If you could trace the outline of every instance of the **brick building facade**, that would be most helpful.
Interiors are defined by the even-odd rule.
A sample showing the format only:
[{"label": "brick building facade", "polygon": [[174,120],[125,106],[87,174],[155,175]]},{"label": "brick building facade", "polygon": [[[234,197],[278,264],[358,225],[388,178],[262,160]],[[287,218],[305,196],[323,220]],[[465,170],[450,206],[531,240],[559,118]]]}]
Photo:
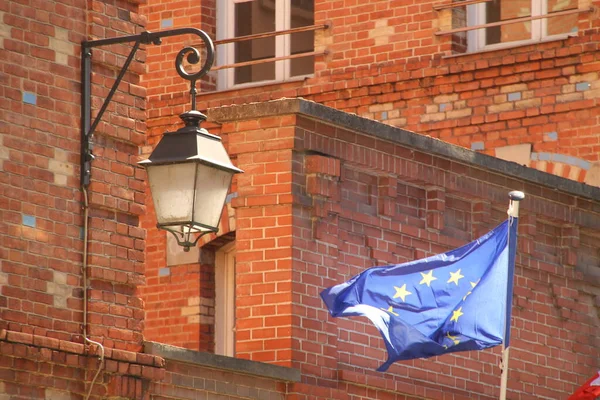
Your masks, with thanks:
[{"label": "brick building facade", "polygon": [[[237,178],[236,194],[224,216],[228,221],[235,212],[236,288],[235,356],[300,369],[302,381],[291,387],[299,398],[410,398],[495,398],[498,387],[498,351],[490,351],[409,362],[394,366],[387,375],[373,371],[385,358],[385,348],[377,330],[366,320],[337,320],[329,318],[317,294],[325,287],[342,282],[370,266],[402,262],[446,251],[477,237],[506,217],[507,191],[516,187],[529,195],[522,208],[513,326],[514,355],[510,398],[564,398],[572,388],[567,380],[598,366],[598,344],[594,332],[597,323],[597,189],[402,130],[302,100],[283,100],[210,110],[209,117],[221,122],[222,135],[228,135],[229,151],[245,173]],[[171,308],[158,320],[175,345],[204,349],[206,335],[198,334],[196,343],[187,343],[189,326],[199,319],[210,320],[214,316],[212,292],[199,287],[206,275],[197,272],[210,265],[190,263],[163,267],[163,275],[147,267],[146,299],[148,323],[169,297],[204,298],[191,316],[189,307]],[[220,242],[206,240],[208,249],[187,256],[208,260]],[[146,338],[157,341],[163,336],[160,331],[146,331]],[[221,234],[231,237],[230,227],[224,225]],[[148,239],[158,242],[160,236],[149,234]],[[194,288],[179,285],[185,278]]]},{"label": "brick building facade", "polygon": [[[314,31],[314,51],[314,73],[304,77],[260,82],[254,85],[231,85],[223,90],[211,92],[223,77],[214,73],[198,100],[200,109],[282,98],[302,97],[341,110],[432,137],[560,176],[598,186],[600,182],[598,115],[599,104],[598,59],[599,2],[589,0],[547,1],[548,12],[574,12],[549,19],[547,32],[540,38],[492,46],[471,52],[456,49],[456,41],[465,40],[467,32],[447,33],[466,26],[465,7],[440,8],[441,2],[429,0],[416,3],[408,1],[318,1],[314,2],[314,25],[328,27]],[[190,102],[169,62],[179,49],[175,47],[149,48],[149,58],[161,65],[147,75],[149,110],[148,128],[151,134],[160,134]],[[202,1],[200,7],[188,2],[150,1],[143,9],[148,18],[148,30],[196,23],[217,39],[217,55],[229,52],[234,44],[225,42],[227,34],[218,35],[218,25],[226,22],[223,17],[218,22],[215,1]],[[516,0],[502,3],[502,18],[533,16],[532,6],[546,1]],[[516,32],[513,39],[522,39],[538,20],[497,27],[504,31]]]},{"label": "brick building facade", "polygon": [[[373,372],[385,356],[381,337],[365,319],[330,319],[317,293],[373,265],[403,262],[448,250],[475,238],[505,217],[508,190],[523,190],[529,197],[523,202],[515,284],[510,399],[564,398],[599,367],[598,329],[600,190],[592,184],[598,148],[597,11],[577,13],[578,34],[560,41],[452,57],[452,40],[434,35],[453,15],[432,9],[433,3],[405,6],[403,1],[344,5],[314,1],[314,24],[329,22],[329,28],[315,32],[315,53],[327,48],[327,55],[315,55],[314,77],[271,85],[217,91],[197,97],[201,109],[208,108],[210,132],[219,133],[236,165],[245,171],[233,184],[218,234],[204,238],[200,247],[185,255],[171,246],[165,234],[154,229],[151,198],[146,194],[144,171],[134,165],[164,130],[172,130],[178,113],[188,108],[187,88],[174,78],[171,62],[183,39],[140,50],[96,132],[92,181],[86,197],[80,189],[80,44],[84,39],[128,35],[146,29],[199,25],[209,33],[217,32],[216,2],[203,2],[199,9],[185,2],[140,5],[134,1],[40,2],[23,0],[0,5],[0,281],[0,399],[81,399],[92,389],[91,398],[182,399],[190,398],[493,399],[499,388],[498,349],[398,363],[385,374]],[[93,110],[99,109],[130,48],[124,44],[93,50]],[[233,358],[212,354],[228,352],[218,337],[223,277],[218,276],[234,253],[235,258]],[[488,156],[504,146],[530,143],[530,168]],[[201,86],[208,91],[220,86],[214,75]],[[100,348],[85,341],[84,334],[104,347],[103,363],[99,363]],[[315,101],[268,99],[302,96]]]}]

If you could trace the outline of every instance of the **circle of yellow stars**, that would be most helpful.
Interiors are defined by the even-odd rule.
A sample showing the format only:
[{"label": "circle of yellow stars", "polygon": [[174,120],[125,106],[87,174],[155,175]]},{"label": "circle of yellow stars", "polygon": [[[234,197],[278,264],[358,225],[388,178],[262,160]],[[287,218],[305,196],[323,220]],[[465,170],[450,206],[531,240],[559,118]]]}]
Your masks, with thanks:
[{"label": "circle of yellow stars", "polygon": [[[412,294],[414,294],[407,289],[407,284],[404,284],[400,287],[394,285],[396,292],[393,297],[394,299],[399,298],[404,302],[406,302],[406,297]],[[428,273],[420,272],[422,278],[419,284],[424,284],[430,287],[432,282],[437,279],[433,274],[433,270],[430,270]],[[450,272],[450,277],[446,283],[455,283],[458,287],[460,278],[461,279],[465,277],[461,273],[461,269],[454,272]],[[472,288],[477,284],[472,282],[471,282]],[[467,295],[471,293],[470,291]]]},{"label": "circle of yellow stars", "polygon": [[[395,299],[399,298],[405,303],[407,296],[414,294],[408,290],[406,284],[404,284],[400,287],[394,286],[396,292],[393,297]],[[433,275],[433,269],[428,272],[420,272],[422,278],[419,284],[431,287],[431,283],[438,278]],[[456,272],[450,272],[450,277],[446,283],[453,283],[458,287],[460,279],[464,278],[459,268]],[[452,311],[452,316],[449,321],[459,322],[457,321],[463,314],[462,306],[457,309]],[[470,282],[471,288],[463,298],[463,302],[472,293],[472,289],[476,287],[480,280],[475,281],[477,282]],[[395,316],[399,316],[399,314],[393,311],[393,305],[388,308],[380,308],[383,310]],[[460,342],[457,338],[457,336],[451,336],[448,332],[448,337],[456,346]],[[449,346],[443,346],[446,348]]]},{"label": "circle of yellow stars", "polygon": [[[402,287],[394,286],[396,292],[393,297],[394,299],[399,298],[404,302],[406,302],[406,297],[412,294],[414,294],[407,289],[407,285],[403,283]],[[424,284],[430,287],[433,281],[439,279],[433,275],[433,270],[430,270],[428,273],[420,272],[422,278],[419,284]],[[454,283],[457,287],[459,284],[459,280],[465,277],[461,274],[461,269],[454,272],[450,272],[450,277],[446,283]],[[480,280],[474,282],[470,282],[471,288],[472,289],[478,284]],[[470,290],[462,299],[466,301],[466,297],[472,293]]]}]

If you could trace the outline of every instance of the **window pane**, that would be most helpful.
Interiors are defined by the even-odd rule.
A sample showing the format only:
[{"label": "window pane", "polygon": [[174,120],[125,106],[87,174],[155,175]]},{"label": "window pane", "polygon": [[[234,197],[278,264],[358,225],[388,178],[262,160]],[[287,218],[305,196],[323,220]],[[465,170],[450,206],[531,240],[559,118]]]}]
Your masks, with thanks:
[{"label": "window pane", "polygon": [[[517,18],[531,16],[531,0],[495,0],[486,3],[486,22],[489,23],[502,21]],[[486,44],[506,43],[515,41],[528,40],[532,38],[531,31],[531,21],[494,27],[486,28]]]},{"label": "window pane", "polygon": [[[235,3],[235,37],[253,34],[275,31],[275,0],[255,0],[239,3]],[[235,63],[271,58],[275,57],[275,37],[251,40],[235,43]],[[235,75],[234,82],[237,84],[275,79],[275,66],[273,62],[267,63],[235,68]]]},{"label": "window pane", "polygon": [[[468,7],[457,7],[452,9],[452,29],[461,28],[465,27],[468,23],[467,14]],[[453,34],[452,35],[452,54],[461,54],[467,52],[467,32],[458,32]]]},{"label": "window pane", "polygon": [[[573,32],[577,32],[577,26],[578,14],[568,15],[550,18],[547,21],[547,35],[553,35],[564,34]],[[578,0],[548,0],[547,5],[548,14],[555,12],[563,11],[571,9],[578,9]]]},{"label": "window pane", "polygon": [[[314,11],[313,0],[291,0],[291,28],[296,28],[306,26],[314,25]],[[314,51],[314,31],[292,34],[290,39],[291,45],[290,54],[296,54]],[[314,71],[314,56],[308,56],[290,60],[290,76],[298,76],[312,74]]]}]

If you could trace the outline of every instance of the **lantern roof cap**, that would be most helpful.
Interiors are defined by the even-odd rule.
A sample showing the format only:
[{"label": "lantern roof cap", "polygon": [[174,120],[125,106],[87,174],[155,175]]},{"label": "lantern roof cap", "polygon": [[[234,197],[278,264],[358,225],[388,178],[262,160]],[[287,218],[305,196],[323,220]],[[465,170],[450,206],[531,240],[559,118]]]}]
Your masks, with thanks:
[{"label": "lantern roof cap", "polygon": [[174,132],[166,132],[148,159],[140,161],[138,164],[145,166],[189,162],[197,162],[202,163],[235,173],[244,172],[232,164],[219,136],[211,134],[205,129],[200,127],[200,123],[206,119],[206,116],[199,111],[193,110],[179,115],[186,125]]}]

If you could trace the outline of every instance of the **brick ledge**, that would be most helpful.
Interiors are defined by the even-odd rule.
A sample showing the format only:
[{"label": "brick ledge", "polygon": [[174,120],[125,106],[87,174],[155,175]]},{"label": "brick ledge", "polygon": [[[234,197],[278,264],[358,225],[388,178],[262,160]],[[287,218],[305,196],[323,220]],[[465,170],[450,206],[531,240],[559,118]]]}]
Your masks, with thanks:
[{"label": "brick ledge", "polygon": [[[110,348],[105,348],[105,371],[110,373],[113,372],[127,372],[127,374],[141,377],[153,380],[161,380],[164,376],[165,361],[162,357],[155,355]],[[96,356],[99,354],[97,350],[86,351],[84,344],[32,334],[4,329],[0,329],[0,341],[30,346],[55,350],[87,357]],[[98,347],[93,344],[90,348]]]},{"label": "brick ledge", "polygon": [[286,382],[299,382],[301,378],[300,370],[296,369],[243,359],[222,356],[210,353],[196,351],[160,343],[148,341],[144,343],[144,350],[149,354],[157,355],[169,360],[190,363],[207,367],[266,378],[270,378]]}]

